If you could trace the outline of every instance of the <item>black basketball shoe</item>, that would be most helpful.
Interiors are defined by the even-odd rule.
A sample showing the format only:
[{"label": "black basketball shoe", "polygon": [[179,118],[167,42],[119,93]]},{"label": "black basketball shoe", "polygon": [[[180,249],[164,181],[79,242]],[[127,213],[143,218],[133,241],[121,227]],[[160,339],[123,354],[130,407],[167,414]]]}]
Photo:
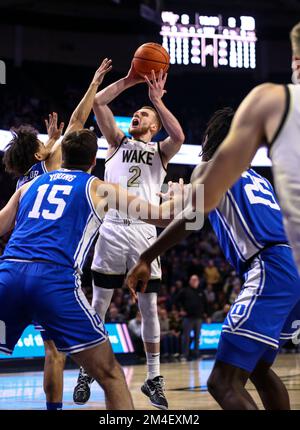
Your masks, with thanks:
[{"label": "black basketball shoe", "polygon": [[164,386],[165,384],[163,376],[158,376],[153,379],[149,379],[145,381],[141,388],[141,390],[145,395],[149,397],[151,404],[156,407],[163,410],[167,410],[168,408],[168,403],[166,398],[164,394]]},{"label": "black basketball shoe", "polygon": [[91,392],[90,390],[90,386],[94,380],[93,378],[88,375],[82,367],[80,367],[80,369],[78,377],[77,384],[74,389],[73,396],[73,402],[79,405],[83,405],[84,404],[89,400]]}]

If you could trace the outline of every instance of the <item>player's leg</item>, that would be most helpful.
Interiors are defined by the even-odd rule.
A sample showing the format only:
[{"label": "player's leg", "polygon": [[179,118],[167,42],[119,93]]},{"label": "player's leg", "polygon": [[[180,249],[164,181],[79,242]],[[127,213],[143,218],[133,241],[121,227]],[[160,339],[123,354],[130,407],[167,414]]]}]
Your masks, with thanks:
[{"label": "player's leg", "polygon": [[228,410],[249,410],[258,409],[256,403],[245,388],[248,379],[260,359],[268,348],[267,344],[241,336],[225,333],[223,332],[221,336],[216,357],[216,361],[213,369],[207,383],[209,392],[223,409]]},{"label": "player's leg", "polygon": [[24,277],[22,271],[24,265],[23,263],[2,261],[0,264],[0,352],[9,355],[13,353],[14,348],[27,325],[31,323],[30,313],[28,309],[28,303],[24,290]]},{"label": "player's leg", "polygon": [[[112,352],[108,338],[108,334],[100,317],[90,305],[81,289],[79,275],[68,269],[53,265],[43,264],[43,273],[42,288],[38,292],[36,287],[34,293],[33,304],[36,310],[35,320],[43,326],[55,343],[59,351],[72,354],[79,364],[86,366],[87,370],[91,372],[91,377],[95,376],[104,390],[108,408],[121,409],[130,408],[132,404],[131,397],[123,373]],[[123,397],[119,396],[120,391]]]},{"label": "player's leg", "polygon": [[92,266],[93,290],[93,294],[92,305],[104,322],[105,320],[105,316],[110,305],[113,294],[115,288],[121,288],[123,284],[124,278],[126,271],[126,239],[124,236],[124,225],[106,221],[100,228],[99,237],[95,246],[95,251]]},{"label": "player's leg", "polygon": [[[278,354],[278,350],[268,349],[252,373],[250,378],[257,390],[259,394],[265,409],[272,410],[290,410],[290,404],[289,395],[286,387],[280,378],[271,368]],[[280,348],[282,347],[287,340],[292,339],[299,334],[300,306],[300,300],[295,306],[288,316],[286,320],[281,333]]]},{"label": "player's leg", "polygon": [[274,315],[274,306],[278,302],[274,291],[276,286],[273,279],[269,279],[268,270],[264,261],[259,257],[252,262],[247,274],[244,286],[232,307],[223,325],[223,329],[218,348],[215,365],[208,381],[208,390],[223,409],[256,409],[257,407],[245,387],[247,380],[266,351],[272,344],[276,349],[280,332],[280,326],[277,330],[278,321]]},{"label": "player's leg", "polygon": [[156,407],[163,410],[168,409],[168,403],[164,391],[165,382],[163,377],[160,373],[160,327],[157,308],[157,293],[150,291],[157,290],[160,283],[160,280],[150,280],[145,293],[138,293],[138,303],[142,318],[142,336],[147,362],[147,376],[145,381],[141,388],[142,392],[149,397],[151,404]]},{"label": "player's leg", "polygon": [[[124,280],[124,275],[109,275],[97,272],[98,271],[92,271],[93,287],[93,294],[92,305],[95,310],[100,316],[103,322],[105,320],[105,316],[112,299],[113,293],[115,288],[121,288]],[[89,400],[91,392],[91,385],[94,380],[84,367],[80,367],[79,373],[76,386],[74,388],[73,395],[73,399],[76,404],[85,404]]]},{"label": "player's leg", "polygon": [[[160,373],[160,327],[157,306],[157,296],[161,283],[161,269],[159,259],[156,259],[151,265],[151,279],[149,282],[145,293],[138,293],[138,303],[142,319],[142,336],[147,362],[147,375],[144,383],[141,388],[142,392],[148,396],[152,405],[161,409],[168,409],[168,403],[164,391],[165,382],[163,377]],[[157,234],[154,226],[143,224],[133,224],[127,228],[130,246],[128,253],[127,264],[129,271],[138,260],[140,254],[154,242]]]},{"label": "player's leg", "polygon": [[54,343],[52,340],[47,340],[43,338],[44,342],[45,351],[44,374],[44,380],[43,384],[46,397],[47,407],[48,410],[62,409],[63,389],[63,375],[65,364],[66,358],[65,354],[58,352]]},{"label": "player's leg", "polygon": [[[105,316],[110,305],[113,294],[115,288],[121,288],[124,280],[124,275],[126,271],[126,245],[124,236],[123,225],[117,224],[106,221],[101,226],[98,239],[95,246],[95,251],[92,265],[93,293],[92,305],[101,318],[105,323]],[[74,387],[73,396],[74,402],[78,404],[84,404],[89,400],[91,392],[91,386],[93,379],[83,367],[81,367],[79,373],[76,386]]]},{"label": "player's leg", "polygon": [[116,410],[128,410],[133,409],[133,401],[127,385],[123,371],[116,359],[114,355],[109,340],[93,348],[88,349],[78,353],[72,354],[72,358],[87,371],[89,375],[97,381],[104,391],[105,395],[107,409]]},{"label": "player's leg", "polygon": [[[290,410],[290,401],[288,392],[286,387],[283,382],[277,374],[271,369],[272,363],[266,361],[264,356],[259,362],[254,370],[250,376],[251,381],[254,385],[257,391],[266,410]],[[272,350],[271,355],[274,352]],[[277,354],[276,350],[275,354]]]}]

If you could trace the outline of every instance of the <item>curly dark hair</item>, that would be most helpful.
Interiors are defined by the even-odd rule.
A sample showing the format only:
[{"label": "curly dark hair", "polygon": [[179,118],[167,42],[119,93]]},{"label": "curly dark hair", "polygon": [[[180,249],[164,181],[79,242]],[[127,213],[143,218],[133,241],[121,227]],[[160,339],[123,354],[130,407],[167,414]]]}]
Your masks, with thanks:
[{"label": "curly dark hair", "polygon": [[38,151],[40,144],[37,135],[38,135],[38,131],[29,125],[23,125],[19,127],[11,129],[13,137],[6,147],[6,149],[3,157],[3,161],[6,171],[15,175],[16,176],[21,176],[25,174],[37,161],[34,154]]},{"label": "curly dark hair", "polygon": [[206,142],[203,145],[202,151],[201,153],[203,161],[209,161],[212,157],[227,135],[229,131],[234,114],[235,113],[233,109],[229,107],[226,107],[215,112],[208,122],[207,127],[204,133],[204,138],[207,138]]}]

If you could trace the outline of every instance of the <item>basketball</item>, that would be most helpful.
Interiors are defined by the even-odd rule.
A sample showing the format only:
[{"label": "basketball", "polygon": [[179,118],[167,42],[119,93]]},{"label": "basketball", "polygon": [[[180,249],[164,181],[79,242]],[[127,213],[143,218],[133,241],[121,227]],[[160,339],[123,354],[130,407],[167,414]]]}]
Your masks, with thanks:
[{"label": "basketball", "polygon": [[135,71],[141,76],[147,75],[149,78],[151,75],[151,71],[154,70],[156,77],[161,69],[165,72],[164,73],[168,71],[169,67],[170,57],[167,51],[160,44],[149,42],[151,43],[146,43],[140,46],[136,51],[133,58],[133,63]]}]

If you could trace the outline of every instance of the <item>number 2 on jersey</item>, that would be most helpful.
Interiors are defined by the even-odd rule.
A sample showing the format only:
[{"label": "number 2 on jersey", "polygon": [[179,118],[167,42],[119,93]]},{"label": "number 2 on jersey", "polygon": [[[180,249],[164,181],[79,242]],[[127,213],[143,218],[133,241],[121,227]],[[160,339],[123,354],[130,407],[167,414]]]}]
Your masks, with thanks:
[{"label": "number 2 on jersey", "polygon": [[134,173],[132,177],[129,178],[127,183],[127,187],[139,187],[139,183],[138,179],[141,175],[141,171],[140,167],[136,166],[132,166],[129,170],[130,173]]},{"label": "number 2 on jersey", "polygon": [[47,209],[40,210],[47,191],[50,185],[51,184],[44,184],[39,187],[37,195],[32,210],[29,212],[28,217],[38,219],[41,215],[43,219],[50,220],[55,220],[61,217],[65,208],[66,204],[65,199],[56,197],[57,192],[61,191],[65,195],[69,195],[73,187],[69,185],[53,185],[53,186],[47,198],[47,202],[57,208],[52,212]]}]

